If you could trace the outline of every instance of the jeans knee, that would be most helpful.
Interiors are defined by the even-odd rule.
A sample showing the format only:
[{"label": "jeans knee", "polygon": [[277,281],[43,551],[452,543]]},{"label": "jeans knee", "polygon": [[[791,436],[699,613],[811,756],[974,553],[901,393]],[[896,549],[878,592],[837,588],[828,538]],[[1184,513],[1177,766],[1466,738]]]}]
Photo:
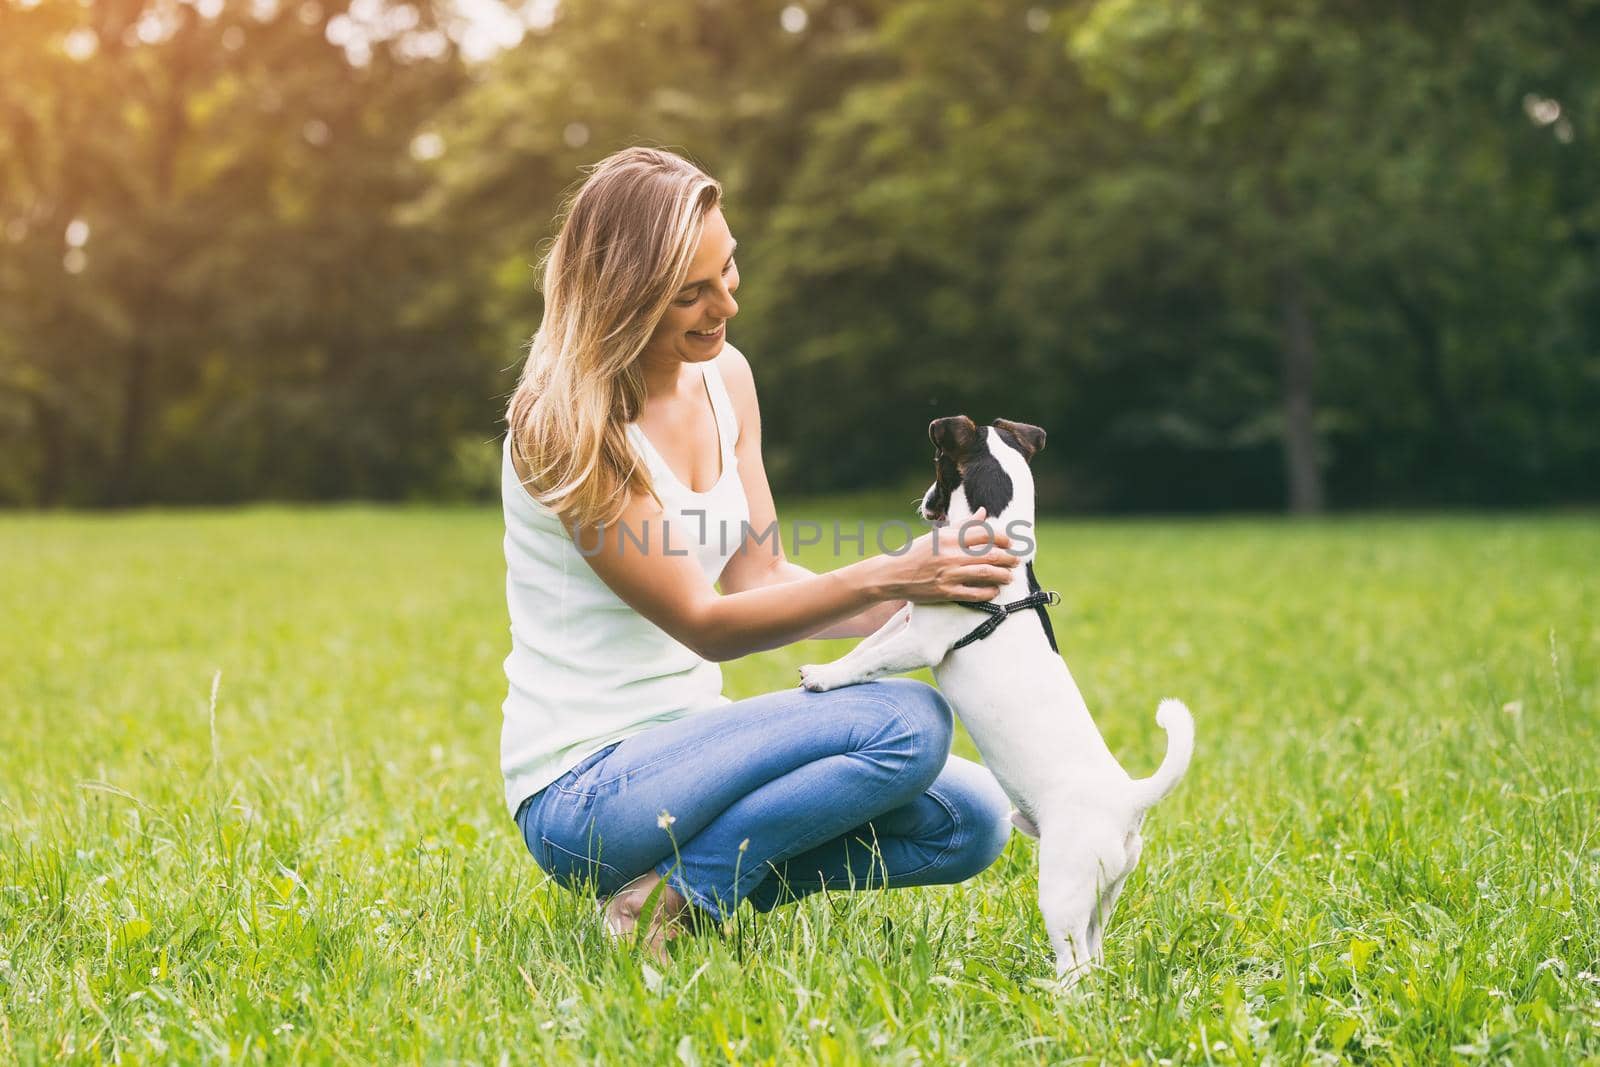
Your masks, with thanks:
[{"label": "jeans knee", "polygon": [[991,866],[1003,852],[1011,836],[1010,801],[991,773],[980,765],[952,757],[945,773],[931,791],[949,813],[954,833],[948,871],[949,881],[960,881],[972,877]]},{"label": "jeans knee", "polygon": [[960,840],[953,854],[949,857],[946,875],[949,882],[958,882],[974,877],[992,865],[1002,854],[1010,837],[1012,828],[1009,818],[1009,805],[998,806],[988,803],[979,803],[962,812]]},{"label": "jeans knee", "polygon": [[997,810],[989,809],[979,813],[969,845],[964,851],[968,872],[963,877],[972,877],[991,866],[1002,854],[1011,836],[1012,826],[1009,817],[1009,805]]},{"label": "jeans knee", "polygon": [[870,683],[894,704],[909,736],[912,757],[926,774],[927,781],[931,782],[944,767],[951,748],[954,730],[954,719],[951,707],[939,690],[923,682],[907,679],[889,679]]}]

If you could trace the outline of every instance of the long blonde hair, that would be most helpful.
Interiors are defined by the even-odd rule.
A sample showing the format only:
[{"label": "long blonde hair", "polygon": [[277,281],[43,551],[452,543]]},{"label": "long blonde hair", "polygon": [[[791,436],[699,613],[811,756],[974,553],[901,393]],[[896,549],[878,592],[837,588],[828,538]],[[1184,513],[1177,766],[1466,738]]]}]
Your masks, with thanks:
[{"label": "long blonde hair", "polygon": [[647,470],[628,439],[625,427],[642,413],[647,390],[638,358],[687,275],[700,242],[705,216],[721,202],[721,185],[693,164],[672,152],[633,146],[598,162],[572,198],[543,268],[544,314],[506,415],[512,449],[526,472],[523,483],[536,500],[582,526],[609,523],[621,513],[630,491],[656,495]]}]

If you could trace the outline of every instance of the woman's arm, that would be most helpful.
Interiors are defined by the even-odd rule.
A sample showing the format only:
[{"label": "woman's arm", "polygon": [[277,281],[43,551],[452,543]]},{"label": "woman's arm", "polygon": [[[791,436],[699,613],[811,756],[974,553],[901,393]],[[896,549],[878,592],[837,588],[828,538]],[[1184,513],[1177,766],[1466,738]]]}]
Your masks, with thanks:
[{"label": "woman's arm", "polygon": [[[732,346],[717,360],[740,418],[739,473],[751,510],[750,527],[758,535],[770,529],[775,533],[758,544],[749,538],[722,572],[723,595],[707,585],[697,563],[681,550],[667,553],[660,507],[652,498],[631,497],[618,522],[604,528],[568,528],[591,567],[624,602],[704,658],[721,661],[777,647],[827,631],[836,634],[869,633],[871,619],[891,613],[883,601],[991,600],[1009,579],[1018,558],[1003,550],[1010,542],[1004,533],[974,526],[960,545],[955,531],[945,527],[915,540],[899,555],[870,557],[817,576],[786,561],[776,532],[774,507],[761,459],[759,419],[748,363]],[[682,547],[686,537],[673,538]]]},{"label": "woman's arm", "polygon": [[[808,636],[819,639],[856,638],[869,636],[883,626],[907,602],[902,599],[891,599],[878,602],[854,615]],[[766,584],[776,585],[815,576],[815,572],[800,564],[785,560],[780,567],[765,572]],[[730,589],[725,576],[722,586],[724,592],[738,591]]]},{"label": "woman's arm", "polygon": [[[745,356],[730,344],[726,344],[716,362],[738,417],[740,432],[735,448],[740,476],[751,513],[751,530],[758,532],[776,528],[775,506],[765,469],[761,446],[761,416],[753,375]],[[816,572],[785,558],[781,535],[758,544],[749,539],[726,565],[718,583],[724,595],[813,577]],[[906,602],[893,598],[873,604],[856,614],[809,636],[820,638],[864,637],[876,631]]]},{"label": "woman's arm", "polygon": [[957,531],[946,526],[916,540],[901,555],[870,557],[829,572],[721,595],[708,585],[696,562],[681,549],[666,551],[669,541],[686,544],[686,536],[663,537],[663,512],[653,499],[633,495],[618,521],[608,526],[573,529],[574,540],[592,568],[623,601],[705,659],[721,661],[789,644],[856,616],[883,600],[908,600],[919,602],[991,600],[1009,579],[1018,558],[1003,550],[1009,542],[1003,532],[974,525],[962,544],[957,542]]}]

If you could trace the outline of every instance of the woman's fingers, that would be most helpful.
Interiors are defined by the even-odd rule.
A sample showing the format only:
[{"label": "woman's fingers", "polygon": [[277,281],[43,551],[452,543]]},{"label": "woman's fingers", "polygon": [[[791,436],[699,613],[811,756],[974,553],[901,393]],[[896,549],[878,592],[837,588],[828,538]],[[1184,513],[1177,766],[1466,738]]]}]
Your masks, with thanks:
[{"label": "woman's fingers", "polygon": [[[1000,543],[1000,538],[1005,538],[1005,534],[992,528],[987,523],[986,509],[980,507],[973,514],[971,518],[961,524],[957,529],[957,545],[968,551],[980,548],[986,543]],[[1004,543],[1009,543],[1008,537]]]},{"label": "woman's fingers", "polygon": [[[960,561],[964,568],[978,567],[983,568],[1000,568],[1008,572],[1017,566],[1021,562],[1020,558],[1004,550],[996,548],[979,555],[968,556]],[[1007,573],[1002,580],[1009,580],[1010,575]]]},{"label": "woman's fingers", "polygon": [[989,524],[986,511],[980,507],[970,519],[952,531],[946,528],[929,532],[916,555],[921,558],[908,565],[916,567],[919,589],[908,591],[908,598],[919,601],[957,600],[986,601],[995,599],[999,588],[1009,584],[1021,559],[1009,551],[1010,538]]},{"label": "woman's fingers", "polygon": [[971,568],[964,572],[961,580],[963,585],[980,586],[997,586],[1007,584],[1012,580],[1013,575],[1010,567],[991,565],[983,565]]},{"label": "woman's fingers", "polygon": [[980,594],[969,598],[974,599],[990,599],[997,595],[1001,587],[1009,583],[1013,577],[1009,568],[994,566],[976,566],[963,568],[949,577],[955,584],[954,591],[969,592]]},{"label": "woman's fingers", "polygon": [[956,544],[958,550],[967,556],[975,558],[987,549],[1008,550],[1012,540],[1005,532],[980,523],[965,525],[958,529]]}]

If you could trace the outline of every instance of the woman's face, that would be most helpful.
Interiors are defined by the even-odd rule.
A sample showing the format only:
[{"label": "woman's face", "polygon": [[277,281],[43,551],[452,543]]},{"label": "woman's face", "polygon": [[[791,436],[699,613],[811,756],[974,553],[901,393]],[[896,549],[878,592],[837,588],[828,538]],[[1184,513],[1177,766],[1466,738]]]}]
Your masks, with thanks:
[{"label": "woman's face", "polygon": [[643,351],[643,358],[662,363],[701,362],[716,358],[725,343],[725,323],[739,311],[733,295],[739,284],[739,274],[733,257],[736,243],[719,208],[712,208],[705,217],[701,238],[684,286],[677,292]]}]

